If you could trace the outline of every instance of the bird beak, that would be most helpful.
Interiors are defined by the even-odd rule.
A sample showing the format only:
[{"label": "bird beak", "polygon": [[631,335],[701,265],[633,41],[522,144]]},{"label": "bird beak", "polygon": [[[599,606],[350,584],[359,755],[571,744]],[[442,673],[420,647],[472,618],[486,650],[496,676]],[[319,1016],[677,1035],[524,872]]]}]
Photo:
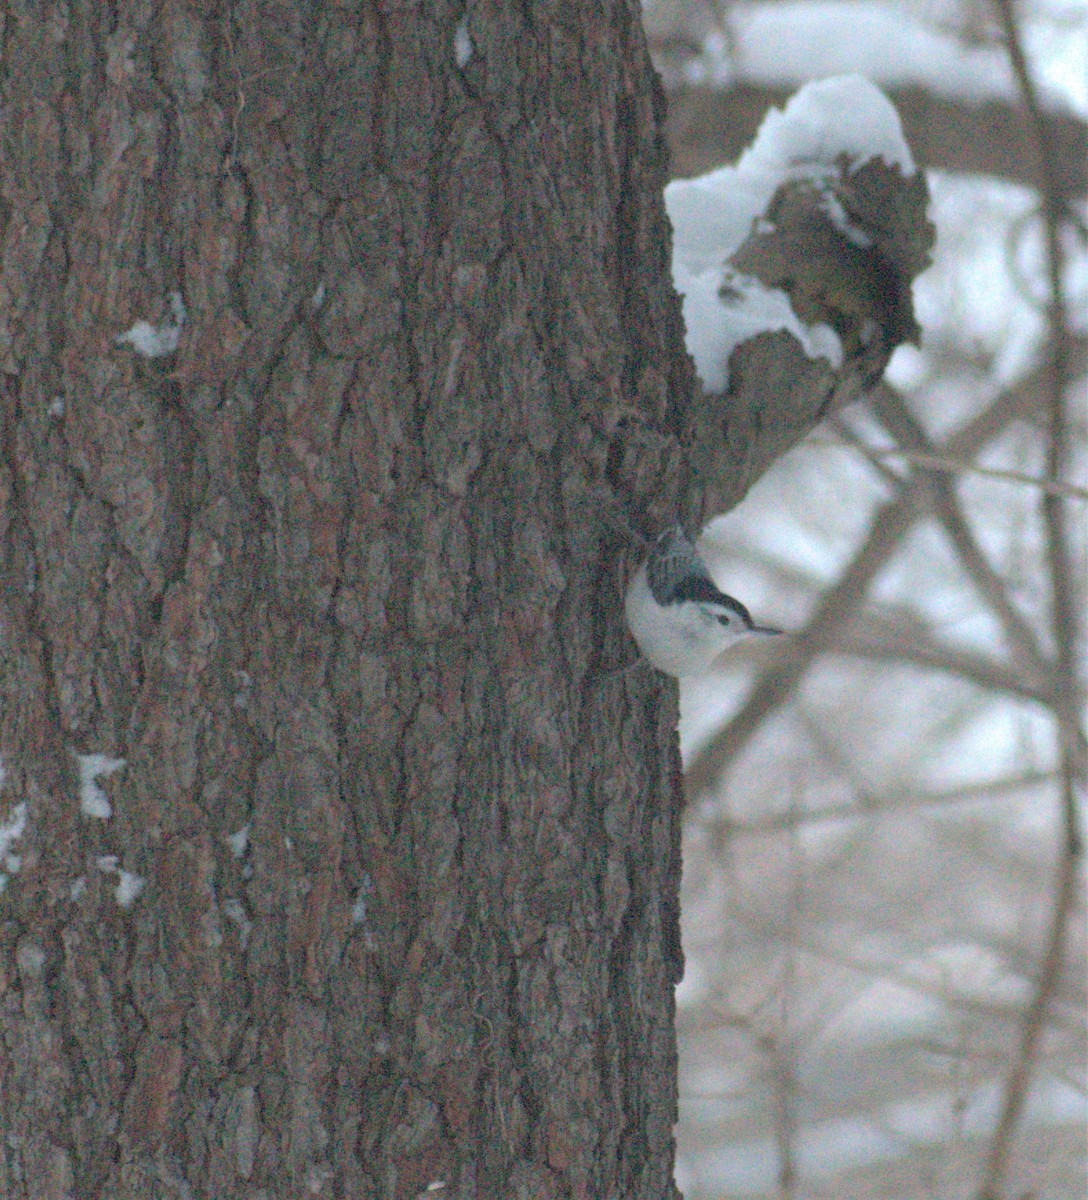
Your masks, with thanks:
[{"label": "bird beak", "polygon": [[755,634],[768,635],[780,635],[784,633],[783,630],[771,627],[752,626],[748,632]]}]

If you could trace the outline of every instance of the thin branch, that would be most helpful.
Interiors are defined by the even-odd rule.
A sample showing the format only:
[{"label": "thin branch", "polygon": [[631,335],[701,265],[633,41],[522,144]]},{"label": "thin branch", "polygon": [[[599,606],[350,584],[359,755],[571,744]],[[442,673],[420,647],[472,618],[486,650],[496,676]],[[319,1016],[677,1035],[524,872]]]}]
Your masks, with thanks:
[{"label": "thin branch", "polygon": [[992,480],[1028,486],[1069,499],[1088,500],[1088,489],[1074,484],[1031,475],[1016,470],[984,467],[968,461],[952,459],[941,455],[915,452],[897,446],[875,447],[862,442],[860,438],[845,435],[839,439],[816,436],[809,439],[807,444],[834,447],[846,445],[857,449],[878,467],[887,459],[901,459],[918,467],[961,476],[973,475]]},{"label": "thin branch", "polygon": [[771,1037],[763,1046],[771,1058],[773,1081],[774,1136],[778,1155],[778,1191],[780,1200],[792,1200],[796,1194],[797,1172],[795,1146],[797,1139],[797,1078],[790,1056],[792,1048],[789,1038],[783,1044]]},{"label": "thin branch", "polygon": [[[1023,1016],[1020,1044],[1004,1090],[1003,1102],[978,1191],[978,1200],[998,1200],[1004,1190],[1012,1148],[1037,1062],[1049,1008],[1062,972],[1067,929],[1076,897],[1080,843],[1077,821],[1077,782],[1083,789],[1085,780],[1076,767],[1074,731],[1079,728],[1075,663],[1076,628],[1073,572],[1068,547],[1065,510],[1061,498],[1049,492],[1041,498],[1051,587],[1052,621],[1056,652],[1056,719],[1061,758],[1062,784],[1060,798],[1063,835],[1054,900],[1044,952],[1032,998]],[[1044,219],[1049,289],[1048,319],[1051,341],[1046,397],[1049,421],[1048,477],[1061,482],[1068,453],[1065,404],[1071,346],[1063,286],[1063,256],[1060,241],[1063,205],[1056,174],[1057,161],[1024,53],[1012,0],[994,0],[1012,65],[1034,135]]]},{"label": "thin branch", "polygon": [[1002,792],[1012,793],[1053,783],[1057,777],[1054,771],[1037,770],[1010,777],[992,779],[944,791],[925,792],[916,790],[889,794],[861,801],[853,800],[796,812],[792,809],[745,821],[723,818],[718,822],[731,836],[760,835],[828,822],[857,820],[863,818],[898,815],[904,811],[992,801]]},{"label": "thin branch", "polygon": [[[948,476],[941,472],[925,471],[936,516],[954,546],[964,571],[979,596],[999,620],[1015,659],[1036,677],[1047,677],[1052,666],[1039,645],[1033,630],[1011,601],[1005,581],[993,568],[985,556],[967,520]],[[916,420],[901,396],[890,388],[877,388],[871,395],[871,408],[891,435],[911,449],[931,454],[934,448],[921,424]]]},{"label": "thin branch", "polygon": [[951,645],[921,629],[912,631],[908,637],[896,636],[895,622],[882,623],[867,619],[857,628],[851,627],[850,637],[834,648],[837,655],[856,656],[872,661],[898,661],[953,675],[986,690],[1045,705],[1053,699],[1045,675],[1027,677],[978,652]]},{"label": "thin branch", "polygon": [[[1046,940],[1046,948],[1036,981],[1031,1001],[1023,1015],[1020,1042],[1015,1061],[1006,1083],[1002,1106],[984,1168],[977,1200],[1000,1200],[1015,1136],[1035,1069],[1050,1004],[1062,971],[1066,929],[1073,909],[1077,887],[1077,855],[1068,851],[1068,842],[1060,858],[1055,901]],[[1074,801],[1069,788],[1063,787],[1063,804]]]},{"label": "thin branch", "polygon": [[872,470],[897,491],[901,490],[909,477],[892,470],[883,460],[889,456],[870,446],[867,440],[848,423],[841,414],[834,414],[828,422],[839,436],[839,440],[825,439],[815,436],[808,438],[807,445],[848,446],[865,458]]},{"label": "thin branch", "polygon": [[[925,485],[917,478],[908,481],[901,494],[881,507],[874,516],[868,536],[836,584],[825,593],[802,633],[789,638],[778,659],[757,679],[740,711],[694,758],[687,768],[686,781],[690,797],[710,791],[765,718],[787,701],[799,685],[807,668],[823,651],[837,629],[841,628],[864,599],[871,581],[896,550],[922,509]],[[981,447],[1001,434],[1014,420],[1024,417],[1033,407],[1039,375],[1035,372],[997,397],[989,407],[952,434],[941,448],[941,452],[956,458],[973,456]]]},{"label": "thin branch", "polygon": [[[951,646],[921,631],[912,631],[910,638],[897,638],[892,625],[882,630],[880,621],[867,612],[864,621],[852,625],[849,641],[835,647],[836,653],[843,655],[853,654],[872,659],[893,659],[956,675],[988,690],[1000,692],[1040,704],[1054,711],[1060,700],[1053,669],[1033,679],[1013,672],[977,652]],[[1088,740],[1080,726],[1075,726],[1069,733],[1065,749],[1077,778],[1088,772]]]},{"label": "thin branch", "polygon": [[[798,1082],[796,1072],[792,1006],[797,980],[796,961],[792,945],[797,940],[805,886],[805,864],[803,851],[795,830],[788,834],[788,873],[791,885],[786,913],[784,972],[779,994],[778,1030],[769,1047],[773,1062],[773,1094],[775,1138],[778,1156],[778,1180],[780,1200],[792,1200],[796,1193],[797,1175],[796,1154],[797,1132],[797,1100]],[[791,808],[797,810],[802,789],[799,781],[791,800]]]},{"label": "thin branch", "polygon": [[[786,941],[792,952],[824,966],[834,966],[848,972],[854,979],[841,981],[839,987],[851,997],[821,1019],[824,1025],[838,1020],[843,1010],[876,984],[891,983],[922,998],[941,1002],[954,1012],[1011,1025],[1017,1023],[1020,1013],[1014,1001],[1000,996],[982,996],[970,986],[958,991],[947,977],[926,969],[924,956],[920,952],[921,966],[903,965],[902,956],[890,959],[849,939],[843,941],[841,929],[832,928],[816,934],[798,935]],[[688,1014],[678,1020],[680,1031],[686,1036],[694,1036],[728,1025],[745,1025],[742,1019],[716,1020],[704,1013]],[[730,922],[751,931],[753,938],[767,939],[768,933],[762,922],[748,921],[746,912],[733,910],[730,915]],[[1065,1033],[1079,1035],[1082,1027],[1079,1012],[1071,1009],[1064,1017],[1060,1013],[1056,1023]],[[811,1024],[804,1032],[810,1040],[817,1035]],[[1016,980],[1023,979],[1022,975],[1014,973]]]},{"label": "thin branch", "polygon": [[789,638],[775,662],[757,679],[740,711],[690,763],[686,776],[691,795],[710,790],[736,755],[743,749],[765,719],[791,696],[810,665],[822,654],[835,635],[862,602],[873,579],[894,554],[919,513],[920,490],[908,487],[901,496],[881,506],[873,519],[867,539],[839,579],[823,595],[803,631]]}]

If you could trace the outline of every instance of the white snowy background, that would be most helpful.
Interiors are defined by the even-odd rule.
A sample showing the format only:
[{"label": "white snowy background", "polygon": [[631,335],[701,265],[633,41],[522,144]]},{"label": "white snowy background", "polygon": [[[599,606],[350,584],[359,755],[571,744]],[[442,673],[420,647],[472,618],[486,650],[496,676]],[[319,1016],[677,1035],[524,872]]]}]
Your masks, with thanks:
[{"label": "white snowy background", "polygon": [[[685,833],[684,927],[687,974],[677,994],[682,1061],[677,1181],[689,1200],[733,1197],[980,1198],[1040,977],[1062,849],[1062,807],[1055,719],[1039,695],[1050,686],[1016,650],[1016,629],[1052,657],[1048,553],[1038,480],[1046,475],[1045,396],[1037,384],[1047,345],[1045,255],[1038,194],[1027,184],[947,171],[928,175],[938,240],[933,265],[913,289],[924,346],[897,351],[886,377],[937,448],[1026,392],[1006,423],[946,475],[982,564],[969,565],[932,508],[923,503],[869,585],[792,688],[728,757],[724,778],[704,764],[778,651],[765,644],[725,657],[715,675],[682,687],[682,742],[692,781]],[[990,3],[661,2],[645,4],[647,29],[668,89],[798,86],[831,76],[862,76],[888,89],[907,85],[967,104],[1021,102]],[[820,428],[758,483],[740,508],[707,529],[702,548],[722,588],[745,602],[757,620],[797,631],[858,558],[878,547],[888,507],[918,483],[918,469],[864,404]],[[742,322],[722,333],[717,295],[723,250],[740,238],[797,139],[896,157],[895,130],[856,79],[819,88],[771,123],[737,167],[667,192],[691,351],[709,387],[723,385],[722,352],[751,328],[790,323],[765,295],[753,297]],[[1085,931],[1081,867],[1065,929],[1063,967],[1049,1000],[998,1194],[1039,1200],[1085,1195]],[[1029,65],[1047,110],[1088,121],[1088,5],[1048,0],[1016,8]],[[1083,376],[1069,393],[1070,456],[1064,481],[1083,635],[1086,405]],[[1083,362],[1088,278],[1083,237],[1062,241],[1072,341]],[[804,330],[809,354],[834,355],[834,333]]]}]

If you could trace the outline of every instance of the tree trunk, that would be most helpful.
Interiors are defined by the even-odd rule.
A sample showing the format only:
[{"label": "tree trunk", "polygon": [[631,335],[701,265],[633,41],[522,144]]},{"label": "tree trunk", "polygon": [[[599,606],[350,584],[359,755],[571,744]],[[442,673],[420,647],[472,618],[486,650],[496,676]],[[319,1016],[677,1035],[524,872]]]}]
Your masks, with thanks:
[{"label": "tree trunk", "polygon": [[828,228],[826,193],[785,187],[743,251],[744,268],[776,288],[799,284],[812,320],[830,320],[848,351],[841,370],[808,358],[780,331],[738,345],[725,400],[696,388],[670,277],[659,93],[635,6],[477,4],[459,25],[443,7],[238,2],[230,9],[166,3],[27,8],[6,20],[0,127],[0,366],[2,378],[0,724],[0,1195],[5,1197],[282,1197],[658,1200],[670,1196],[676,1084],[672,988],[679,976],[679,790],[675,689],[634,660],[621,599],[643,535],[736,502],[753,479],[833,406],[858,395],[914,326],[904,282],[923,262],[924,190],[873,168],[848,177],[846,209],[877,216],[863,254]]},{"label": "tree trunk", "polygon": [[679,810],[675,693],[631,662],[621,605],[624,577],[639,554],[600,505],[615,489],[649,527],[693,510],[683,452],[692,379],[669,275],[659,97],[635,6],[478,4],[459,28],[444,6],[249,3],[32,6],[6,18],[0,137],[3,608],[0,829],[4,830],[0,1075],[0,1194],[6,1197],[612,1197],[671,1196]]}]

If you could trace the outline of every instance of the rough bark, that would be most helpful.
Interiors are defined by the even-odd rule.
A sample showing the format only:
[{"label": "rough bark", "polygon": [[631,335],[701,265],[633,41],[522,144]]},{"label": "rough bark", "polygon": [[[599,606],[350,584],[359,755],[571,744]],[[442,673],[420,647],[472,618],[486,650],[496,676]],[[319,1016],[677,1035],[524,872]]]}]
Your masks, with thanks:
[{"label": "rough bark", "polygon": [[[0,474],[0,819],[9,831],[0,930],[0,1194],[6,1197],[480,1196],[654,1199],[670,1195],[676,1079],[672,989],[678,977],[679,799],[674,690],[631,662],[620,597],[639,548],[616,532],[617,512],[653,528],[703,506],[695,465],[701,418],[669,276],[659,98],[634,6],[477,4],[460,36],[447,8],[262,2],[197,6],[171,1],[26,9],[5,19],[0,108],[2,435]],[[784,437],[742,451],[753,464],[818,416],[827,394],[814,391]],[[772,438],[773,412],[744,435]]]}]

